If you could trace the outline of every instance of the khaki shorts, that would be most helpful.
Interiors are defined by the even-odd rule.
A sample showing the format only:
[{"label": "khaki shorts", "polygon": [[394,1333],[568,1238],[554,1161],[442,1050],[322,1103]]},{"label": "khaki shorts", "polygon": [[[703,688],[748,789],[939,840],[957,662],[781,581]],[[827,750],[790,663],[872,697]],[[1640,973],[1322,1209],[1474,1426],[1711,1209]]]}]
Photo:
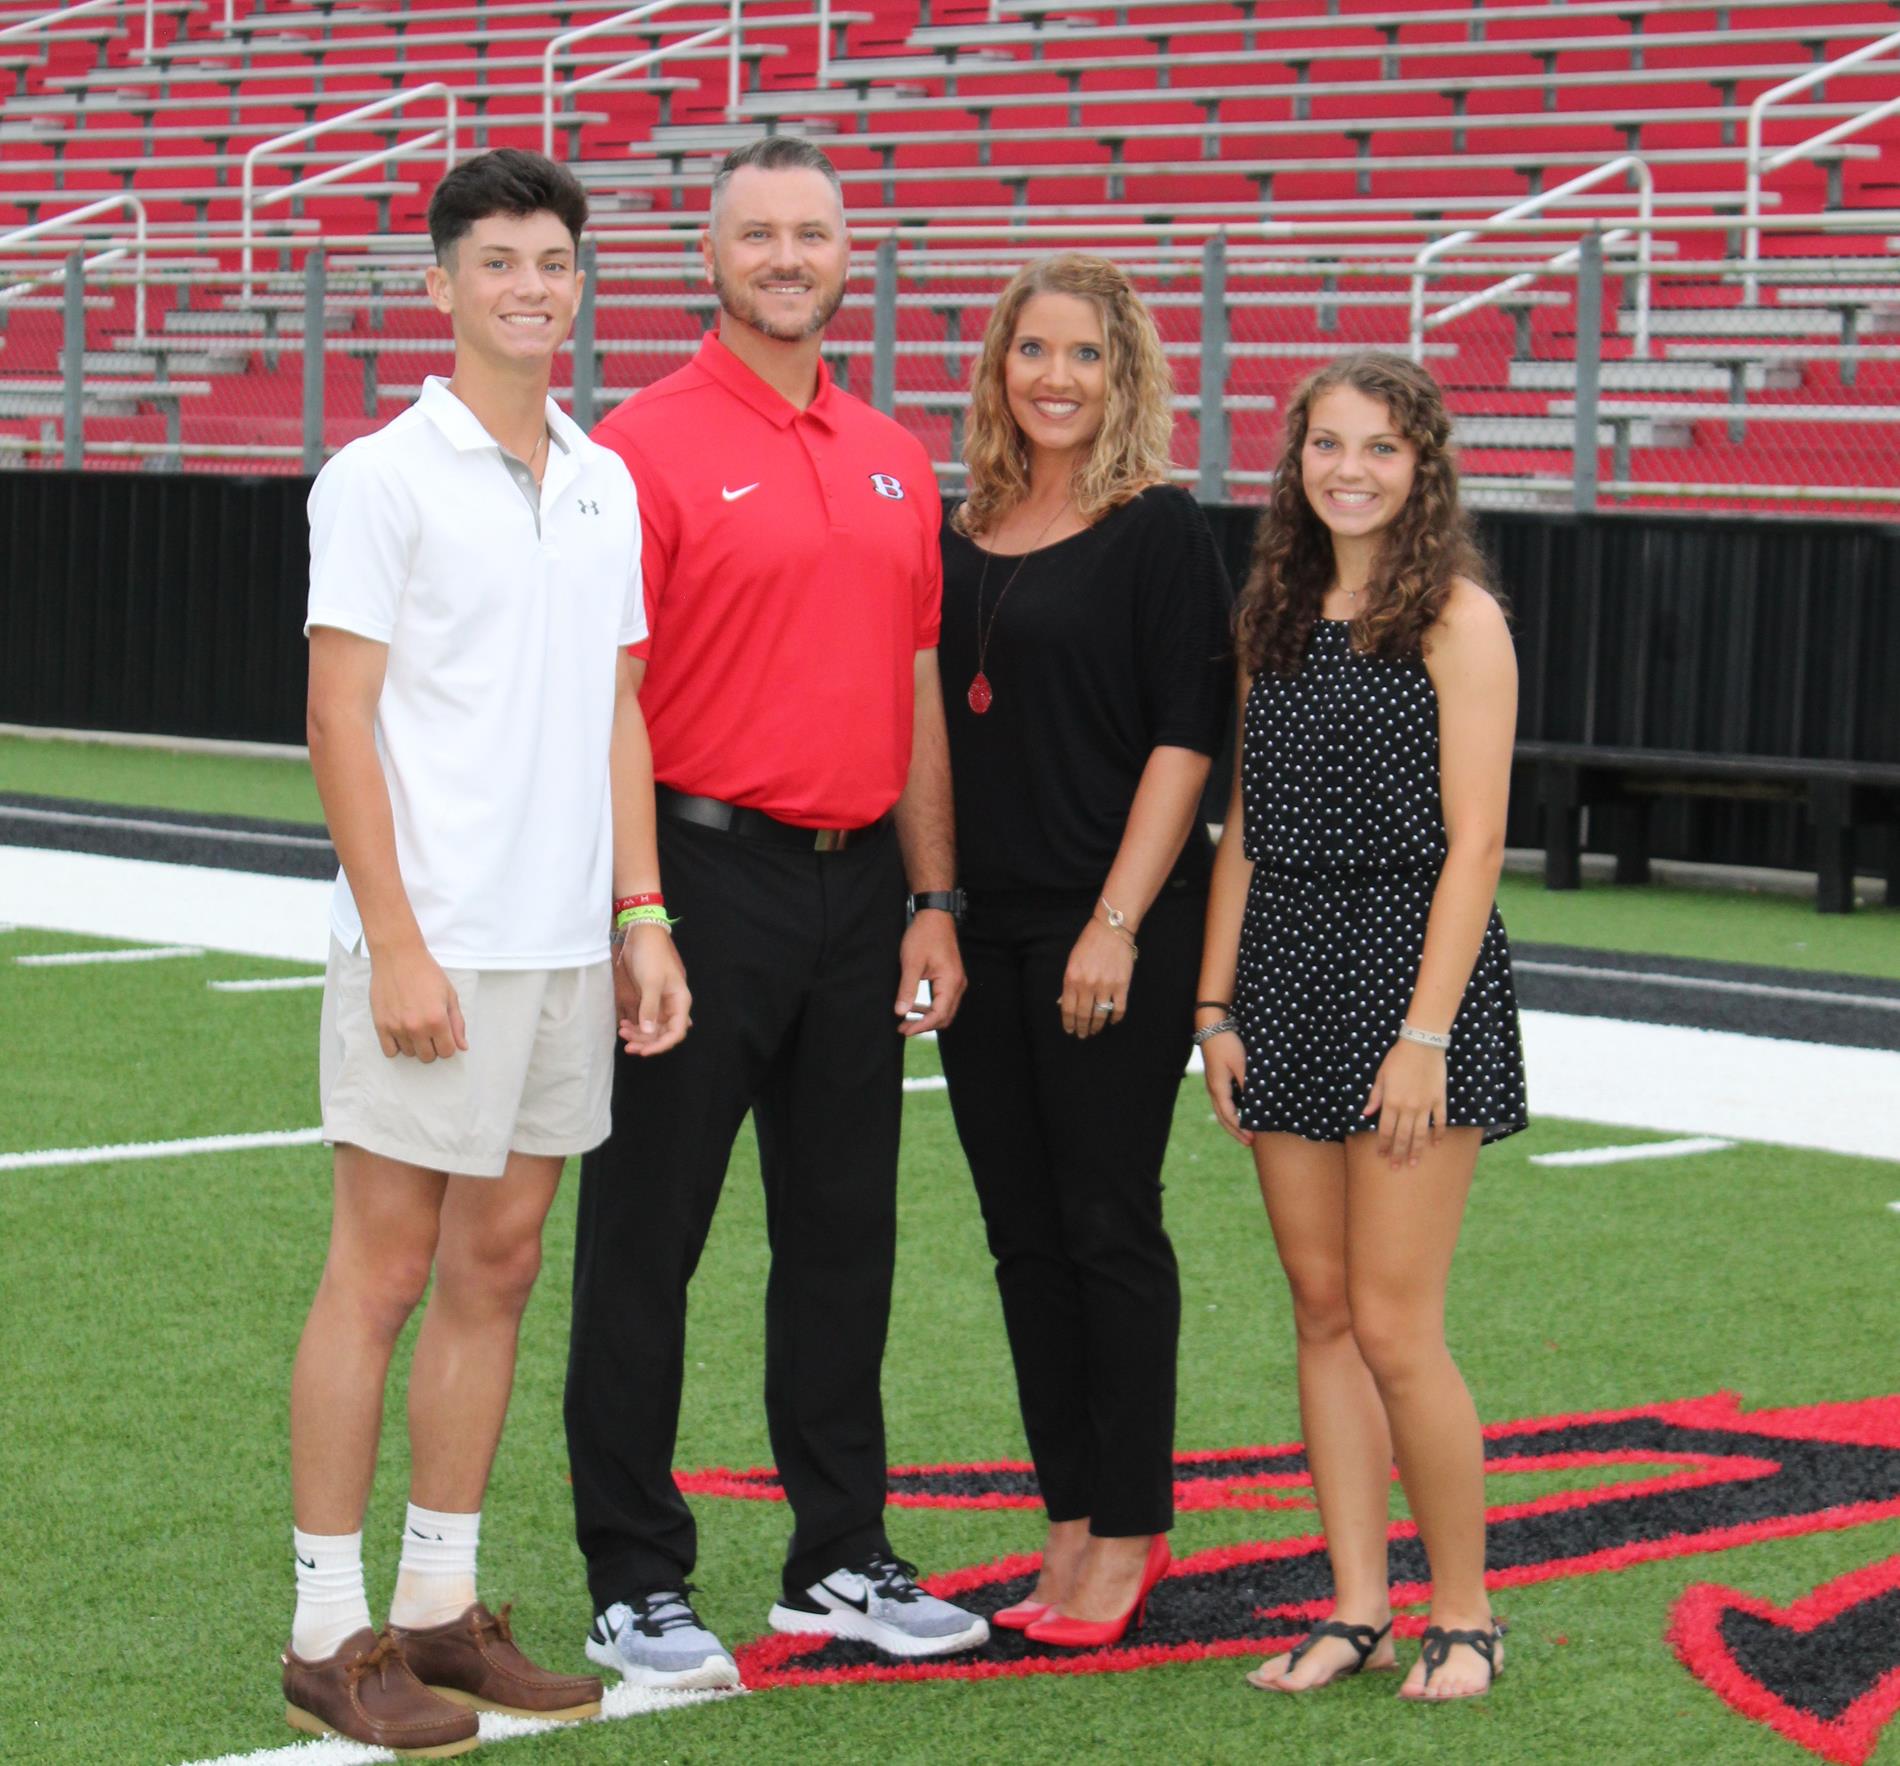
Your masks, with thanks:
[{"label": "khaki shorts", "polygon": [[559,970],[446,970],[464,1017],[469,1048],[433,1062],[383,1054],[369,1006],[370,961],[331,939],[320,1027],[320,1094],[324,1139],[429,1169],[477,1177],[501,1177],[510,1152],[561,1157],[590,1150],[608,1138],[615,1038],[611,964]]}]

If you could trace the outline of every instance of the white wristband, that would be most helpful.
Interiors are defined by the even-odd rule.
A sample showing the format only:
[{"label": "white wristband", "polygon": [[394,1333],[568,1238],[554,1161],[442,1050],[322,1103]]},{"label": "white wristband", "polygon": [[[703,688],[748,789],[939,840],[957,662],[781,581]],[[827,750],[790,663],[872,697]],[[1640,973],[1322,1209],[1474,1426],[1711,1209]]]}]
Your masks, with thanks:
[{"label": "white wristband", "polygon": [[1401,1039],[1442,1051],[1449,1050],[1452,1040],[1449,1033],[1442,1034],[1433,1032],[1404,1023],[1397,1034]]}]

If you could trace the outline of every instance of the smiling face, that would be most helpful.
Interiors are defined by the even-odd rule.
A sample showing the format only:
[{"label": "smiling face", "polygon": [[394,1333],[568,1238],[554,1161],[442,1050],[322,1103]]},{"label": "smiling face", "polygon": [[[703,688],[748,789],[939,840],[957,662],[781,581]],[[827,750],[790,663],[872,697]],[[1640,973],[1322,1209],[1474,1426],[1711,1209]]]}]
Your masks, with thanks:
[{"label": "smiling face", "polygon": [[1396,519],[1410,495],[1418,463],[1418,447],[1397,430],[1385,403],[1349,386],[1336,386],[1322,393],[1311,405],[1300,463],[1302,486],[1309,504],[1336,539],[1363,538],[1378,533]]},{"label": "smiling face", "polygon": [[707,272],[725,314],[765,336],[781,342],[799,342],[822,333],[843,300],[848,269],[849,242],[838,192],[820,170],[803,167],[773,169],[745,166],[734,173],[721,193],[700,244]]},{"label": "smiling face", "polygon": [[544,372],[572,326],[584,279],[576,266],[575,242],[564,222],[548,211],[516,216],[498,213],[482,218],[426,272],[427,289],[438,310],[450,316],[459,352],[468,349],[495,367]]},{"label": "smiling face", "polygon": [[1005,365],[1005,392],[1008,408],[1033,453],[1038,451],[1082,453],[1091,445],[1102,424],[1107,392],[1107,355],[1102,317],[1095,303],[1073,295],[1047,292],[1031,296],[1018,312]]}]

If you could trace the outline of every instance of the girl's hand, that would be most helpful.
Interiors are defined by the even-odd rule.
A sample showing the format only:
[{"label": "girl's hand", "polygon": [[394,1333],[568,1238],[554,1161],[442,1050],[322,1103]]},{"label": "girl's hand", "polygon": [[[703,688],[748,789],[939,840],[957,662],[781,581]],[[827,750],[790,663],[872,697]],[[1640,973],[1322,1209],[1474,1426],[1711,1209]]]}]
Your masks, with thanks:
[{"label": "girl's hand", "polygon": [[1242,1146],[1251,1147],[1254,1134],[1240,1125],[1238,1114],[1238,1100],[1244,1084],[1246,1065],[1245,1045],[1237,1032],[1228,1031],[1213,1037],[1201,1046],[1205,1081],[1216,1119],[1225,1131]]},{"label": "girl's hand", "polygon": [[1085,1039],[1107,1027],[1120,1023],[1126,1012],[1135,959],[1128,938],[1092,917],[1073,946],[1065,969],[1063,991],[1058,1003],[1065,1032]]},{"label": "girl's hand", "polygon": [[1377,1118],[1377,1144],[1381,1156],[1389,1159],[1394,1169],[1417,1165],[1428,1146],[1436,1147],[1444,1133],[1447,1110],[1447,1052],[1401,1038],[1396,1041],[1380,1066],[1362,1115]]}]

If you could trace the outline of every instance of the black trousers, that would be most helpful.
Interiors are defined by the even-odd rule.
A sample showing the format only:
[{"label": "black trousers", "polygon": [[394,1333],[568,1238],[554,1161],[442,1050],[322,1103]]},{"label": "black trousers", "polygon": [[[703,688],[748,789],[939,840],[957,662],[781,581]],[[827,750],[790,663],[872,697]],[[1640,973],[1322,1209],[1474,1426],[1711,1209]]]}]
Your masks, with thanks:
[{"label": "black trousers", "polygon": [[1113,1537],[1164,1532],[1172,1524],[1172,1455],[1180,1297],[1175,1257],[1162,1220],[1161,1168],[1191,1037],[1205,894],[1178,885],[1164,891],[1140,927],[1138,959],[1123,1023],[1082,1041],[1063,1033],[1057,1005],[1068,955],[1093,905],[1092,898],[972,901],[961,940],[969,987],[957,1018],[939,1039],[952,1109],[983,1211],[1018,1382],[1023,1422],[1050,1520],[1089,1519],[1092,1534]]},{"label": "black trousers", "polygon": [[570,1352],[564,1405],[579,1539],[596,1608],[686,1580],[696,1557],[696,1525],[672,1475],[682,1381],[687,1297],[742,1118],[752,1110],[760,1153],[771,1259],[766,1298],[766,1412],[772,1449],[795,1520],[784,1580],[790,1590],[889,1547],[882,1520],[887,1479],[880,1380],[891,1294],[902,1059],[894,1012],[906,892],[895,837],[888,829],[836,854],[792,850],[660,818],[661,867],[693,996],[694,1027],[679,1048],[652,1059],[617,1056],[611,1140],[582,1161]]}]

